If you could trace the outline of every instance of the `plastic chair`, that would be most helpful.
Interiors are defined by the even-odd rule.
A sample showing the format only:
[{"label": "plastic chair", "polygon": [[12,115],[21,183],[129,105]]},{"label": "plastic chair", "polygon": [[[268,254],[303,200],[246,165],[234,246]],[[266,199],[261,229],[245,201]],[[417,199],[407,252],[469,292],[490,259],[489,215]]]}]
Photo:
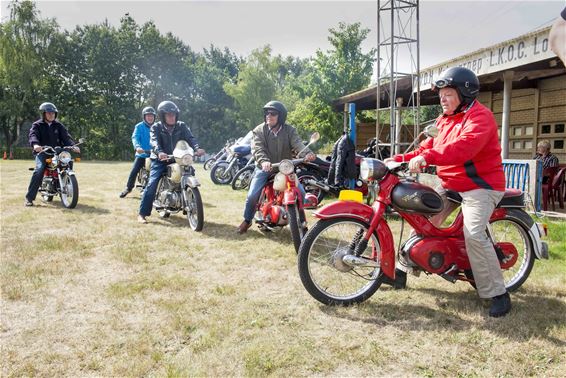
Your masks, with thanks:
[{"label": "plastic chair", "polygon": [[551,191],[553,194],[550,199],[552,203],[553,211],[555,208],[555,200],[558,200],[560,209],[564,209],[564,194],[563,189],[565,181],[566,168],[561,168],[555,176],[552,182],[552,186]]},{"label": "plastic chair", "polygon": [[543,173],[542,196],[542,200],[543,210],[546,211],[548,210],[548,203],[552,198],[553,209],[554,211],[554,201],[553,182],[559,168],[557,167],[551,167],[543,169]]}]

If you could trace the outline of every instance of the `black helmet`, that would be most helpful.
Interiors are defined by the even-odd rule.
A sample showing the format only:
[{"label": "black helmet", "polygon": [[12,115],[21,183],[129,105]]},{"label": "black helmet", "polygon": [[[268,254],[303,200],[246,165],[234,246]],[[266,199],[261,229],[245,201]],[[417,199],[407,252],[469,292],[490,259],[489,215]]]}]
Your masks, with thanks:
[{"label": "black helmet", "polygon": [[48,112],[52,112],[55,113],[55,118],[57,118],[58,112],[57,108],[56,107],[53,103],[45,102],[40,105],[39,110],[43,119],[44,113]]},{"label": "black helmet", "polygon": [[278,112],[279,114],[278,119],[278,123],[282,125],[285,123],[287,115],[287,110],[285,106],[281,102],[272,100],[265,104],[263,108],[264,111],[269,110],[274,110]]},{"label": "black helmet", "polygon": [[444,71],[437,80],[433,83],[432,89],[434,90],[448,87],[456,89],[460,97],[462,103],[459,108],[469,105],[478,96],[480,84],[476,74],[472,71],[463,67],[453,67]]},{"label": "black helmet", "polygon": [[175,120],[177,123],[179,113],[179,109],[176,104],[171,101],[162,101],[158,106],[158,111],[161,122],[165,123],[165,113],[175,113]]}]

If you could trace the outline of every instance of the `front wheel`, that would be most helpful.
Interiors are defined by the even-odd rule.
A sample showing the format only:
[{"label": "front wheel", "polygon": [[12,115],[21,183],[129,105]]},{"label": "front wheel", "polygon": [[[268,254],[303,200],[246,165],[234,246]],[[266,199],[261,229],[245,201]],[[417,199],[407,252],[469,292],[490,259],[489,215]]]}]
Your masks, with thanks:
[{"label": "front wheel", "polygon": [[490,232],[496,245],[503,251],[514,248],[517,252],[517,259],[509,268],[502,268],[503,277],[506,289],[511,292],[516,290],[523,284],[530,274],[534,264],[534,254],[532,241],[526,229],[520,224],[512,218],[505,218],[492,221],[490,224]]},{"label": "front wheel", "polygon": [[246,166],[237,172],[232,181],[231,185],[233,190],[242,190],[248,188],[251,181],[253,177],[254,170],[254,166]]},{"label": "front wheel", "polygon": [[60,194],[62,203],[65,208],[75,208],[78,202],[79,195],[79,191],[78,182],[74,175],[65,174],[60,177],[61,192]]},{"label": "front wheel", "polygon": [[210,158],[206,160],[203,165],[203,169],[206,170],[211,169],[214,164],[215,164],[216,160],[216,158]]},{"label": "front wheel", "polygon": [[345,260],[345,256],[351,256],[355,247],[368,230],[368,225],[360,220],[346,218],[337,218],[328,220],[320,220],[308,232],[300,245],[298,260],[298,267],[301,280],[308,293],[322,303],[329,305],[342,305],[346,306],[363,302],[374,294],[381,284],[379,263],[380,249],[379,243],[375,235],[371,236],[366,248],[362,251],[358,261],[364,261],[368,264],[348,264]]},{"label": "front wheel", "polygon": [[210,173],[212,181],[216,184],[221,185],[225,185],[230,183],[232,179],[233,174],[228,171],[229,163],[227,162],[220,162],[213,166]]},{"label": "front wheel", "polygon": [[289,219],[289,225],[294,246],[296,253],[298,253],[302,239],[303,239],[307,231],[307,227],[304,227],[305,221],[305,217],[304,210],[297,208],[299,207],[295,204],[291,205],[288,205],[287,208]]},{"label": "front wheel", "polygon": [[203,205],[199,189],[195,188],[188,187],[184,192],[185,204],[185,209],[188,221],[190,226],[192,230],[196,231],[200,231],[203,229],[204,221],[204,216]]}]

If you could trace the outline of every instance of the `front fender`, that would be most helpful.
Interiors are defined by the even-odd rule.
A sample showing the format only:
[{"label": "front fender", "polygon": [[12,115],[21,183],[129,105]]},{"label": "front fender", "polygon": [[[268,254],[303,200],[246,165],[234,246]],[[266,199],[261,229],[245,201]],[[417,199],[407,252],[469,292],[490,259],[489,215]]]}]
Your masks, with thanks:
[{"label": "front fender", "polygon": [[351,201],[337,201],[326,205],[313,213],[314,216],[320,219],[330,219],[338,217],[346,217],[358,219],[370,223],[373,213],[373,208],[365,204]]},{"label": "front fender", "polygon": [[188,187],[195,188],[199,186],[200,186],[200,184],[197,178],[193,176],[183,176],[182,179],[182,187],[184,188]]},{"label": "front fender", "polygon": [[298,188],[294,188],[289,190],[289,189],[284,192],[283,204],[286,205],[295,204],[297,200],[297,199],[301,200],[301,194]]}]

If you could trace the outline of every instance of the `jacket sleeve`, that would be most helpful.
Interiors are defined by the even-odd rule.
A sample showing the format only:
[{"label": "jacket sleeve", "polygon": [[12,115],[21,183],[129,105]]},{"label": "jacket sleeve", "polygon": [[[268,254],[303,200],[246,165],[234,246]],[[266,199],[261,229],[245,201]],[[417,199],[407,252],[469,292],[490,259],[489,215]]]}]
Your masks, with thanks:
[{"label": "jacket sleeve", "polygon": [[159,138],[159,125],[160,124],[156,123],[151,127],[150,132],[150,142],[153,152],[157,155],[163,151]]},{"label": "jacket sleeve", "polygon": [[[404,154],[398,154],[393,156],[394,161],[399,162],[406,162],[410,161],[413,157],[417,156],[430,149],[433,145],[433,138],[429,137],[422,142],[421,143],[418,148],[408,153]],[[428,164],[433,164],[428,161],[427,159],[427,161]]]},{"label": "jacket sleeve", "polygon": [[28,136],[28,140],[29,144],[32,149],[34,145],[41,145],[39,138],[39,124],[36,122],[34,122],[30,130]]},{"label": "jacket sleeve", "polygon": [[183,123],[181,124],[184,125],[185,129],[186,139],[190,146],[195,150],[199,149],[200,147],[198,143],[197,139],[192,133],[192,132],[187,124]]},{"label": "jacket sleeve", "polygon": [[256,127],[253,131],[253,155],[257,165],[261,165],[264,162],[271,162],[267,152],[267,147],[265,144],[265,140],[263,134],[263,125],[261,125]]},{"label": "jacket sleeve", "polygon": [[74,145],[74,142],[67,130],[65,126],[63,124],[59,124],[60,132],[60,140],[63,146],[70,146]]},{"label": "jacket sleeve", "polygon": [[[308,148],[306,148],[294,127],[290,126],[289,129],[290,146],[293,153],[298,158],[306,156],[308,153],[313,152]],[[302,151],[302,156],[298,156],[298,153]]]},{"label": "jacket sleeve", "polygon": [[[490,140],[493,135],[492,131],[496,126],[495,121],[492,115],[485,112],[472,114],[462,124],[462,131],[457,139],[449,143],[429,149],[421,153],[428,164],[439,165],[461,165],[475,157]],[[499,142],[496,140],[490,142],[497,143]]]},{"label": "jacket sleeve", "polygon": [[138,148],[142,148],[140,138],[140,124],[136,125],[133,131],[131,139],[135,151]]}]

